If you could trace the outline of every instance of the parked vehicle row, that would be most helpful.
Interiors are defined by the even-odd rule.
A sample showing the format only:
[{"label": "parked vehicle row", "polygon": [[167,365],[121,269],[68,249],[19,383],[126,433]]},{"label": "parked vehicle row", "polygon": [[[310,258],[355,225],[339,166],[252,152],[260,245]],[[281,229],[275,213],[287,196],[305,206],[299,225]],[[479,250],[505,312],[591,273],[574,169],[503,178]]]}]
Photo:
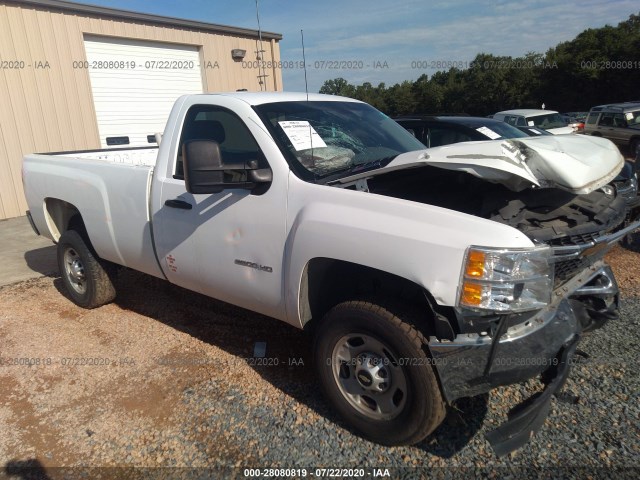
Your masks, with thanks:
[{"label": "parked vehicle row", "polygon": [[595,106],[588,112],[567,112],[562,114],[558,112],[549,110],[523,109],[502,111],[495,114],[490,117],[517,127],[535,126],[554,134],[579,133],[607,138],[612,141],[624,151],[629,153],[631,157],[635,157],[640,149],[640,101],[624,102]]}]

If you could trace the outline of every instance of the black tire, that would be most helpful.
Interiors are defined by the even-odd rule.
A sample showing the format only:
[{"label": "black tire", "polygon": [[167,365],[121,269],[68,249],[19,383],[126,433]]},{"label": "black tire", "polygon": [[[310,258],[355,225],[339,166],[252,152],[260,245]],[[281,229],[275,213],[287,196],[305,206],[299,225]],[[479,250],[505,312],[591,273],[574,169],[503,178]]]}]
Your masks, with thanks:
[{"label": "black tire", "polygon": [[[432,365],[423,349],[424,337],[416,328],[410,314],[403,316],[404,320],[395,314],[397,308],[387,308],[365,301],[350,301],[339,304],[327,313],[316,330],[314,342],[314,360],[324,394],[346,423],[365,438],[384,445],[410,445],[421,441],[438,427],[446,415],[446,409]],[[353,356],[352,362],[344,359]]]},{"label": "black tire", "polygon": [[91,309],[111,302],[117,296],[112,280],[113,270],[110,264],[101,260],[94,254],[80,234],[74,230],[68,230],[62,234],[58,242],[57,251],[58,265],[62,279],[66,289],[74,303],[84,308]]}]

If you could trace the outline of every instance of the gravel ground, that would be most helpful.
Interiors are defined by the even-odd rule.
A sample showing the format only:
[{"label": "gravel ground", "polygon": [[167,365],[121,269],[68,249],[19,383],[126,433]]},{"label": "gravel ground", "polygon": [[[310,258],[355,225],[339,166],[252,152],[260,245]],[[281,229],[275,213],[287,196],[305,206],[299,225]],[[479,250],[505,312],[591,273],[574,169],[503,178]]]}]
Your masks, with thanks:
[{"label": "gravel ground", "polygon": [[[487,395],[455,402],[442,426],[421,444],[411,447],[382,447],[355,436],[341,425],[320,395],[310,363],[310,340],[301,332],[282,323],[201,296],[135,272],[122,271],[118,280],[119,297],[115,303],[90,311],[77,307],[64,295],[60,278],[46,277],[0,288],[0,433],[0,478],[88,478],[144,474],[174,478],[179,475],[244,477],[244,468],[314,468],[355,467],[365,469],[365,476],[375,473],[374,468],[388,468],[392,478],[417,478],[428,474],[448,478],[480,474],[503,478],[547,477],[640,478],[640,271],[637,267],[640,252],[617,247],[609,256],[623,292],[622,318],[583,340],[579,347],[591,357],[575,364],[561,400],[553,399],[550,415],[541,432],[524,448],[506,457],[496,459],[483,435],[506,419],[506,410],[538,389],[537,381],[498,389]],[[266,358],[260,361],[253,359],[256,342],[266,342]],[[89,470],[85,467],[120,467]]]}]

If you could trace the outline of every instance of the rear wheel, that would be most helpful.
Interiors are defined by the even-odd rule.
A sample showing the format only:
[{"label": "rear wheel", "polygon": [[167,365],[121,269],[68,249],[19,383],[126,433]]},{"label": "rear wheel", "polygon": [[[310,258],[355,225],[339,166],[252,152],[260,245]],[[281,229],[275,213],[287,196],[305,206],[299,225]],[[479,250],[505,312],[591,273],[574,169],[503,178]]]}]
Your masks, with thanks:
[{"label": "rear wheel", "polygon": [[314,359],[324,393],[330,402],[347,423],[365,437],[378,443],[389,445],[413,444],[425,438],[441,423],[445,416],[446,410],[431,363],[423,349],[424,338],[410,318],[400,319],[392,309],[362,301],[352,301],[337,305],[327,314],[318,327],[314,344]]},{"label": "rear wheel", "polygon": [[74,230],[68,230],[62,234],[58,242],[57,251],[58,266],[66,289],[74,302],[81,307],[90,309],[95,308],[110,302],[115,298],[116,292],[111,278],[112,272],[111,265],[94,255],[81,235]]}]

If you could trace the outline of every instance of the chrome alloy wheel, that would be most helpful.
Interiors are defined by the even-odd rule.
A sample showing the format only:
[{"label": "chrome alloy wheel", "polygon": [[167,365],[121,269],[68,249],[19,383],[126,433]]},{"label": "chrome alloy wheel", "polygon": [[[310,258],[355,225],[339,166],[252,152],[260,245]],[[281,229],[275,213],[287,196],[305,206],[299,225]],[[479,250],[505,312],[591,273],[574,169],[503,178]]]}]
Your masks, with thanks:
[{"label": "chrome alloy wheel", "polygon": [[64,253],[63,261],[64,261],[65,274],[72,288],[79,294],[84,294],[87,288],[87,284],[84,266],[78,253],[72,248],[68,248]]},{"label": "chrome alloy wheel", "polygon": [[358,411],[368,417],[378,420],[390,420],[400,414],[403,409],[408,395],[406,378],[403,370],[389,348],[378,340],[366,334],[352,333],[341,338],[334,347],[331,360],[333,374],[340,391],[347,401]]}]

